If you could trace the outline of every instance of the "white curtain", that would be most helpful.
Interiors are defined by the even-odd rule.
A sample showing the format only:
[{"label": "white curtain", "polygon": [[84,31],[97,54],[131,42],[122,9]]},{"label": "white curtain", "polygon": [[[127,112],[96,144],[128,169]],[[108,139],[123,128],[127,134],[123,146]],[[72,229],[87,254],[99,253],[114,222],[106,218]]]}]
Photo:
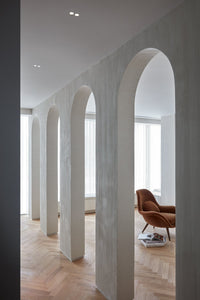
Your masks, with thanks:
[{"label": "white curtain", "polygon": [[135,123],[135,190],[146,187],[147,183],[146,170],[146,130],[145,124]]},{"label": "white curtain", "polygon": [[149,187],[151,191],[156,192],[160,192],[161,190],[161,125],[157,124],[153,124],[149,126],[149,153],[150,151],[149,158]]},{"label": "white curtain", "polygon": [[95,118],[87,118],[87,114],[86,116],[85,123],[85,196],[88,197],[95,197],[96,195],[96,122]]},{"label": "white curtain", "polygon": [[20,213],[23,214],[28,214],[29,212],[29,116],[25,115],[21,115],[20,122],[20,173]]},{"label": "white curtain", "polygon": [[139,123],[135,123],[135,190],[143,188],[147,188],[153,192],[160,192],[161,188],[161,128],[160,124]]}]

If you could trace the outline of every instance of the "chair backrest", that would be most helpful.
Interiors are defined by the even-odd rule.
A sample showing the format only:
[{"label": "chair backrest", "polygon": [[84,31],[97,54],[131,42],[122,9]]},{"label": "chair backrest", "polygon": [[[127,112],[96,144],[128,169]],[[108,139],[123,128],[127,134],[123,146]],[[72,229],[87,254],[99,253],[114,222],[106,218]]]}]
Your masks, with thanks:
[{"label": "chair backrest", "polygon": [[143,209],[143,205],[145,201],[152,201],[159,209],[159,205],[156,200],[154,196],[149,190],[145,189],[141,189],[136,191],[137,196],[138,210],[139,212],[144,211]]}]

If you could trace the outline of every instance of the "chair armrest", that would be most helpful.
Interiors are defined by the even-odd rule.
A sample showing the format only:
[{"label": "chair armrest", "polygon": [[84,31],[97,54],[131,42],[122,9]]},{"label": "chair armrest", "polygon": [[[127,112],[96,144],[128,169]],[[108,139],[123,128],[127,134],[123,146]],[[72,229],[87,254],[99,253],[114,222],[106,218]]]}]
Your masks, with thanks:
[{"label": "chair armrest", "polygon": [[176,207],[174,206],[163,206],[159,205],[160,212],[170,213],[174,213],[175,215],[176,211]]}]

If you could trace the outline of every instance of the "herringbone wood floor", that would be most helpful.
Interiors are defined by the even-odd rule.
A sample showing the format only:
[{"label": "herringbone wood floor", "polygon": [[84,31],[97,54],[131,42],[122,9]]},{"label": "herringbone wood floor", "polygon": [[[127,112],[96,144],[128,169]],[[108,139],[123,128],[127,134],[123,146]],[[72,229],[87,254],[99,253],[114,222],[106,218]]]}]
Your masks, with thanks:
[{"label": "herringbone wood floor", "polygon": [[[32,221],[26,216],[21,216],[21,300],[51,300],[49,299],[60,300],[105,299],[95,287],[95,268],[94,263],[95,259],[94,255],[95,243],[95,214],[90,214],[85,216],[86,232],[86,253],[84,258],[73,263],[69,262],[59,250],[59,234],[49,237],[45,237],[41,231],[39,221]],[[170,300],[175,299],[175,230],[170,230],[172,242],[168,242],[165,247],[157,248],[145,248],[137,239],[138,234],[144,226],[144,222],[141,216],[136,212],[135,264],[135,299],[138,300]],[[160,229],[154,229],[154,231],[166,234],[164,230]],[[152,227],[147,229],[149,232],[153,231]]]},{"label": "herringbone wood floor", "polygon": [[[175,229],[170,229],[171,242],[169,242],[167,238],[167,244],[163,247],[145,248],[137,238],[138,234],[141,233],[145,223],[141,215],[140,216],[136,209],[135,218],[135,261],[135,300],[175,300]],[[166,229],[157,228],[153,229],[150,225],[145,232],[157,232],[166,236],[167,236]]]}]

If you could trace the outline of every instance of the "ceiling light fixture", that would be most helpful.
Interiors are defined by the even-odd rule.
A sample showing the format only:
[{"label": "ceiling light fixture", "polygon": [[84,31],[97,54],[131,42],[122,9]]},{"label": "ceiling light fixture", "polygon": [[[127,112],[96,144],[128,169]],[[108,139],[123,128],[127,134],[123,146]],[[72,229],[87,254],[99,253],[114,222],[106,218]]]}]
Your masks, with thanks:
[{"label": "ceiling light fixture", "polygon": [[40,65],[34,64],[33,67],[36,68],[40,68]]},{"label": "ceiling light fixture", "polygon": [[70,10],[69,15],[78,17],[79,16],[81,15],[78,13],[76,13],[72,11],[71,12]]}]

